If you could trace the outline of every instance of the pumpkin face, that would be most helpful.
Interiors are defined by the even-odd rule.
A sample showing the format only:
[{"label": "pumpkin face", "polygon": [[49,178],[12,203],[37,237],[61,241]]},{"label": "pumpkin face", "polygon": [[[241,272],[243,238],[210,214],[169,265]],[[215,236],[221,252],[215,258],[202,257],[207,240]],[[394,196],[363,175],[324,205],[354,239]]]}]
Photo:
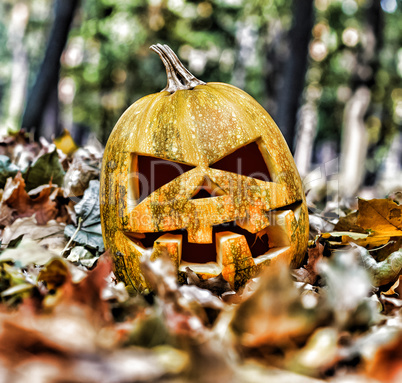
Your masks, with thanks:
[{"label": "pumpkin face", "polygon": [[146,248],[153,247],[152,258],[166,252],[177,266],[181,279],[188,267],[204,279],[221,274],[236,289],[270,263],[280,260],[296,267],[302,262],[307,245],[308,235],[308,214],[301,182],[291,154],[278,128],[265,110],[250,96],[236,87],[220,83],[204,83],[194,78],[181,64],[174,53],[166,46],[157,45],[152,47],[161,57],[167,69],[168,85],[162,92],[144,97],[136,102],[121,116],[109,138],[104,154],[101,178],[101,218],[105,245],[114,255],[116,277],[141,289],[146,287],[139,268],[139,260]]}]

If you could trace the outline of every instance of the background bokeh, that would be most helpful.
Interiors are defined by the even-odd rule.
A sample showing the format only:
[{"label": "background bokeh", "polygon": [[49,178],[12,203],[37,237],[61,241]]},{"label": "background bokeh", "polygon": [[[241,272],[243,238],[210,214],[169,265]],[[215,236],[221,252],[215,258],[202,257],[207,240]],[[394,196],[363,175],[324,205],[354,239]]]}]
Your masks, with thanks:
[{"label": "background bokeh", "polygon": [[3,0],[0,5],[0,127],[3,134],[23,128],[49,140],[68,129],[80,145],[93,133],[104,145],[119,116],[129,105],[142,96],[161,90],[166,85],[166,76],[161,61],[148,47],[155,43],[169,44],[192,73],[204,81],[219,81],[233,84],[243,89],[259,101],[276,120],[287,140],[306,185],[321,182],[321,192],[328,194],[328,181],[337,180],[336,190],[345,198],[353,196],[359,191],[363,196],[389,193],[401,186],[402,134],[402,2],[398,0],[224,0],[70,0]]}]

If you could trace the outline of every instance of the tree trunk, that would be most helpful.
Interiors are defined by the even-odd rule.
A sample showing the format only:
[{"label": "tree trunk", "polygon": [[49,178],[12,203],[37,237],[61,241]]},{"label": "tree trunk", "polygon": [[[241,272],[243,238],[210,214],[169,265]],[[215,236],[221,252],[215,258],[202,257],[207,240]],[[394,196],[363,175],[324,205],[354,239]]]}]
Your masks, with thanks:
[{"label": "tree trunk", "polygon": [[294,151],[294,140],[296,129],[297,114],[300,104],[305,82],[305,76],[307,68],[308,56],[308,50],[314,19],[314,15],[313,0],[293,0],[293,21],[292,28],[289,35],[289,56],[284,69],[284,83],[280,90],[278,98],[278,112],[276,117],[276,121],[282,132],[292,152]]},{"label": "tree trunk", "polygon": [[364,174],[364,166],[368,145],[368,134],[364,122],[364,117],[370,104],[371,94],[367,87],[361,86],[355,92],[346,105],[344,115],[344,125],[342,135],[340,175],[341,184],[340,185],[341,195],[348,200],[354,198],[363,180]]},{"label": "tree trunk", "polygon": [[353,199],[359,191],[365,177],[367,178],[366,159],[368,155],[373,155],[373,148],[369,148],[368,144],[368,133],[364,123],[366,116],[370,109],[371,93],[371,89],[375,84],[375,76],[379,67],[379,61],[380,51],[382,44],[383,18],[383,12],[381,8],[380,2],[373,1],[367,10],[365,34],[365,45],[357,57],[357,63],[351,84],[354,94],[348,102],[345,108],[341,148],[341,167],[340,172],[341,196],[347,200]]},{"label": "tree trunk", "polygon": [[13,6],[13,9],[11,13],[11,20],[8,37],[8,43],[12,51],[12,59],[11,82],[9,94],[9,103],[6,124],[7,128],[13,131],[18,131],[21,117],[23,111],[28,79],[28,67],[29,65],[27,53],[23,43],[25,33],[29,18],[29,7],[25,4],[19,2]]},{"label": "tree trunk", "polygon": [[294,159],[300,175],[302,179],[309,173],[311,166],[311,162],[313,153],[314,139],[315,139],[318,116],[317,109],[315,102],[310,101],[301,108],[301,121],[294,155]]},{"label": "tree trunk", "polygon": [[22,120],[22,127],[30,131],[34,131],[34,135],[37,140],[41,136],[49,139],[61,132],[61,128],[58,118],[58,103],[57,88],[59,79],[60,65],[60,58],[64,49],[68,36],[71,23],[78,5],[78,0],[56,0],[55,7],[55,18],[43,61],[34,85],[30,93]]}]

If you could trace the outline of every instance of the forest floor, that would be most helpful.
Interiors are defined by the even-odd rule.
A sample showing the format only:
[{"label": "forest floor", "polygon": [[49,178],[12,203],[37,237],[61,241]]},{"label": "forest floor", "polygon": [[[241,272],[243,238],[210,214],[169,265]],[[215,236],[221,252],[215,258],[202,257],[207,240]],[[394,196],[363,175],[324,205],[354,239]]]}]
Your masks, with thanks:
[{"label": "forest floor", "polygon": [[189,272],[187,285],[176,283],[176,269],[162,257],[152,262],[145,256],[142,262],[142,271],[153,290],[141,295],[115,279],[112,258],[104,251],[100,225],[99,198],[99,179],[102,148],[94,142],[67,155],[75,149],[67,136],[53,144],[42,140],[41,144],[30,142],[23,133],[0,141],[1,224],[0,283],[0,382],[178,382],[293,382],[387,382],[398,383],[402,381],[402,286],[400,277],[402,266],[402,216],[401,193],[396,193],[383,199],[357,200],[357,210],[337,206],[337,214],[328,206],[319,213],[310,213],[310,239],[304,266],[291,270],[284,266],[270,267],[260,276],[251,280],[240,291],[234,291],[220,276],[203,284]]}]

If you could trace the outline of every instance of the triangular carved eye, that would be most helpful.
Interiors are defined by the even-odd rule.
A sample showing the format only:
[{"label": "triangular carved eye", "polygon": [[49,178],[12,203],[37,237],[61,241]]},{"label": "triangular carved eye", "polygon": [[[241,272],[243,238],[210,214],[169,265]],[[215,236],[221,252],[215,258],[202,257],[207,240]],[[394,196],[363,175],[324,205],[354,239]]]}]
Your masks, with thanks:
[{"label": "triangular carved eye", "polygon": [[167,184],[184,173],[189,171],[195,167],[192,166],[156,157],[139,155],[134,155],[133,160],[132,171],[137,173],[134,177],[134,186],[135,192],[133,196],[136,200],[137,204],[159,188]]},{"label": "triangular carved eye", "polygon": [[210,166],[212,168],[247,176],[268,182],[272,181],[269,171],[256,142],[251,143],[238,149],[225,157],[222,158]]}]

